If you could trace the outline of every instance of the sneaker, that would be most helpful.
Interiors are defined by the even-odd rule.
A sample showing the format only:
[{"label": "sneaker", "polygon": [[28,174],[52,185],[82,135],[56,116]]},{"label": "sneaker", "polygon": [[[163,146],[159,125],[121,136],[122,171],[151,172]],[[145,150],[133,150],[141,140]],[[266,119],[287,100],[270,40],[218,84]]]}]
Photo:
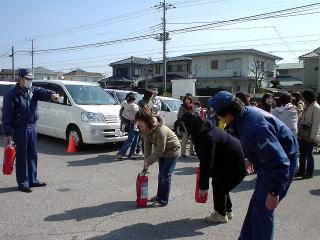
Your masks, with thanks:
[{"label": "sneaker", "polygon": [[155,208],[159,207],[163,207],[166,206],[158,202],[154,202],[150,205]]},{"label": "sneaker", "polygon": [[216,212],[212,213],[209,217],[208,215],[205,219],[206,222],[211,223],[226,223],[228,222],[228,218],[227,215],[224,216],[218,213],[219,212]]},{"label": "sneaker", "polygon": [[228,220],[234,219],[233,218],[233,213],[231,212],[227,212],[226,214],[228,218]]},{"label": "sneaker", "polygon": [[190,156],[197,156],[197,154],[195,153],[190,153]]},{"label": "sneaker", "polygon": [[143,157],[145,155],[143,153],[139,152],[140,153],[136,153],[135,156],[138,157]]},{"label": "sneaker", "polygon": [[156,202],[158,198],[159,197],[155,196],[151,198],[150,201],[151,202]]},{"label": "sneaker", "polygon": [[124,159],[124,157],[120,155],[116,155],[115,158],[115,159],[119,161],[123,161]]},{"label": "sneaker", "polygon": [[135,156],[129,156],[128,159],[131,160],[137,160],[137,157]]},{"label": "sneaker", "polygon": [[181,155],[182,158],[187,158],[187,156],[185,155]]}]

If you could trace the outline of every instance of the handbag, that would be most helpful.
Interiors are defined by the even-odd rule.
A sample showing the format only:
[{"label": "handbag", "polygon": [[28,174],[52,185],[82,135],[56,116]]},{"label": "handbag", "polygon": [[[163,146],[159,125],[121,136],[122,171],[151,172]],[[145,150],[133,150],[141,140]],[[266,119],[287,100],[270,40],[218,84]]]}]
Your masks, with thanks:
[{"label": "handbag", "polygon": [[[312,123],[310,123],[305,119],[306,117],[306,110],[304,110],[303,115],[303,120],[300,121],[298,127],[298,136],[301,137],[305,138],[309,138],[311,134]],[[313,116],[313,111],[312,114]]]}]

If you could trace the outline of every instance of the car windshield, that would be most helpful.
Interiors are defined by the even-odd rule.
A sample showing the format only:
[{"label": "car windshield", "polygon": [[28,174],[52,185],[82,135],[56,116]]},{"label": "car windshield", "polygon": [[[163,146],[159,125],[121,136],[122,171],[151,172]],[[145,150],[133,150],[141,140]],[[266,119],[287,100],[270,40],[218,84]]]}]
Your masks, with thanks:
[{"label": "car windshield", "polygon": [[[125,101],[125,99],[126,95],[130,92],[116,92],[116,94],[118,98],[120,103],[123,103],[121,102]],[[136,101],[135,101],[136,103],[140,101],[142,99],[143,95],[136,93],[135,92]]]},{"label": "car windshield", "polygon": [[65,85],[71,96],[76,104],[81,105],[115,105],[117,104],[115,100],[106,92],[100,87],[99,86],[83,85]]},{"label": "car windshield", "polygon": [[164,100],[173,111],[178,111],[181,104],[181,101],[179,100],[175,100],[163,99],[163,102]]}]

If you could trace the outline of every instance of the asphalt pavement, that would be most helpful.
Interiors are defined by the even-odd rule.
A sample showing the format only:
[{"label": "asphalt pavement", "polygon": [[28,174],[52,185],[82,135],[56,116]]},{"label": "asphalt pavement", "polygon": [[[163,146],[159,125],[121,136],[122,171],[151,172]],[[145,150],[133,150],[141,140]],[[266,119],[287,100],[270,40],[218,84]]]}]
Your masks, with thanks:
[{"label": "asphalt pavement", "polygon": [[[212,198],[205,204],[194,203],[195,169],[198,164],[197,158],[180,159],[173,176],[170,201],[168,206],[161,208],[136,208],[135,204],[136,196],[135,188],[136,178],[143,165],[143,160],[127,160],[119,162],[113,158],[120,144],[110,144],[87,147],[84,151],[71,154],[66,154],[67,142],[44,136],[39,136],[38,141],[38,173],[39,179],[48,183],[47,187],[33,189],[33,193],[24,193],[17,191],[16,183],[14,174],[9,176],[0,175],[0,239],[17,240],[37,240],[52,239],[65,240],[100,240],[153,239],[157,240],[172,239],[198,239],[235,240],[239,235],[255,182],[255,176],[249,176],[230,194],[233,202],[234,219],[226,224],[218,224],[214,225],[204,222],[203,218],[211,212],[213,207]],[[298,180],[293,183],[285,200],[280,204],[276,213],[276,240],[320,240],[320,176],[319,163],[320,155],[316,155],[316,169],[314,178],[307,180]],[[149,197],[153,196],[156,192],[158,167],[155,163],[149,170]],[[0,148],[3,153],[3,143]]]}]

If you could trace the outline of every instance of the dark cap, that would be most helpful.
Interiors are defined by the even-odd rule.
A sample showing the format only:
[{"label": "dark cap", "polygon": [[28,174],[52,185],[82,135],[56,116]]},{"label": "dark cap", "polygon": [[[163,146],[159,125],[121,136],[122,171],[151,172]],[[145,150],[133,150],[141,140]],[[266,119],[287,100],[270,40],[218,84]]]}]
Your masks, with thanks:
[{"label": "dark cap", "polygon": [[209,103],[213,109],[215,111],[213,112],[218,112],[229,104],[236,99],[235,98],[231,93],[230,93],[226,91],[220,91],[220,92],[216,94],[216,95],[209,99]]},{"label": "dark cap", "polygon": [[20,69],[19,70],[18,75],[22,77],[24,77],[30,80],[34,79],[34,77],[31,70],[25,69],[26,68],[22,68]]}]

